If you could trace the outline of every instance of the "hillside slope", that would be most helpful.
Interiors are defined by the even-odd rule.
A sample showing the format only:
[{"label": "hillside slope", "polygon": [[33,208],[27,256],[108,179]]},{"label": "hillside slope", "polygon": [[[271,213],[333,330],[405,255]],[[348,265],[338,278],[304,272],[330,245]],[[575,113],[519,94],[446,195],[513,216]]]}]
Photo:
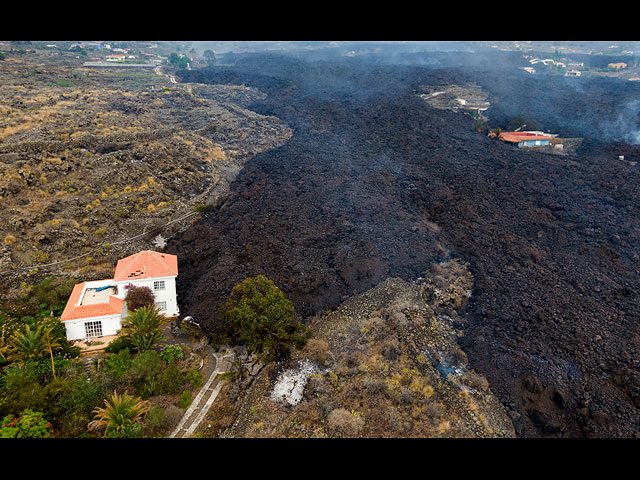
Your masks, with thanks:
[{"label": "hillside slope", "polygon": [[[17,270],[12,282],[2,282],[3,286],[16,285],[22,280],[33,283],[46,274],[82,275],[83,280],[110,274],[117,259],[143,248],[154,248],[150,241],[157,233],[167,238],[192,223],[196,216],[191,216],[166,228],[162,225],[192,213],[195,204],[213,203],[228,192],[228,185],[246,161],[258,153],[280,145],[292,134],[279,120],[250,111],[243,106],[265,95],[255,90],[237,86],[173,85],[163,76],[133,70],[69,68],[48,64],[29,65],[13,58],[0,62],[0,250],[0,271],[10,271],[28,266],[46,264],[80,256],[77,260],[39,271]],[[125,241],[137,235],[136,241]]]}]

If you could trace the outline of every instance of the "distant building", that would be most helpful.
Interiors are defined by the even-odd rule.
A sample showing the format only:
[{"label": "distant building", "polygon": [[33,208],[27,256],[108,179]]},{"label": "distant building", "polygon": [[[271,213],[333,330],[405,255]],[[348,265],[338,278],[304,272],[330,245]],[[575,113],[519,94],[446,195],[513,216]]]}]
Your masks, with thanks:
[{"label": "distant building", "polygon": [[572,69],[573,70],[568,70],[566,71],[565,76],[572,76],[576,77],[581,76],[581,74],[582,72],[578,70]]},{"label": "distant building", "polygon": [[623,69],[627,67],[627,64],[622,62],[618,63],[610,63],[608,64],[608,68],[614,69],[617,70]]},{"label": "distant building", "polygon": [[546,135],[536,132],[502,132],[499,137],[503,141],[516,144],[519,148],[526,147],[532,147],[549,145],[552,137],[548,135]]},{"label": "distant building", "polygon": [[117,62],[124,61],[125,59],[125,55],[107,55],[106,57],[106,61]]},{"label": "distant building", "polygon": [[523,70],[531,74],[533,74],[535,73],[535,69],[531,67],[522,67]]}]

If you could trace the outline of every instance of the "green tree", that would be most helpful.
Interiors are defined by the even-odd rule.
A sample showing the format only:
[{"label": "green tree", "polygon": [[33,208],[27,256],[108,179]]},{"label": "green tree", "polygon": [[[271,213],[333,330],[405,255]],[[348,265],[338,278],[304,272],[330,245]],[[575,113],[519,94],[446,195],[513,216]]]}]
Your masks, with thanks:
[{"label": "green tree", "polygon": [[216,56],[214,51],[208,49],[204,51],[203,55],[209,65],[214,65],[216,60]]},{"label": "green tree", "polygon": [[89,430],[94,430],[105,429],[105,435],[115,432],[125,431],[138,423],[150,408],[148,402],[142,400],[138,397],[131,397],[126,392],[121,395],[114,391],[110,398],[104,400],[105,407],[99,407],[94,410],[94,419],[88,425]]},{"label": "green tree", "polygon": [[189,62],[188,58],[185,56],[179,55],[175,53],[171,53],[169,56],[169,62],[170,64],[175,66],[180,69],[186,69]]},{"label": "green tree", "polygon": [[60,313],[71,293],[75,282],[71,279],[48,277],[39,283],[33,286],[29,294],[29,303],[43,306],[49,309],[51,317],[56,309],[60,310]]},{"label": "green tree", "polygon": [[249,353],[254,354],[261,360],[266,362],[288,356],[293,346],[300,349],[304,346],[311,334],[310,330],[295,318],[295,311],[292,302],[286,298],[281,290],[267,277],[261,275],[256,277],[248,278],[233,288],[229,298],[221,307],[221,315],[230,331],[233,340],[245,345]]}]

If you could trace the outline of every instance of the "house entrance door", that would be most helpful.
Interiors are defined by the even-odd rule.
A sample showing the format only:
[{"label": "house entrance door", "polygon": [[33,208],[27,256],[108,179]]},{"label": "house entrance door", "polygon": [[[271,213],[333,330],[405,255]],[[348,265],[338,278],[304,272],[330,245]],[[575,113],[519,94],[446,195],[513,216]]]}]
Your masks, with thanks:
[{"label": "house entrance door", "polygon": [[87,322],[84,324],[85,328],[85,334],[86,338],[101,337],[102,335],[102,321],[95,321],[93,322]]}]

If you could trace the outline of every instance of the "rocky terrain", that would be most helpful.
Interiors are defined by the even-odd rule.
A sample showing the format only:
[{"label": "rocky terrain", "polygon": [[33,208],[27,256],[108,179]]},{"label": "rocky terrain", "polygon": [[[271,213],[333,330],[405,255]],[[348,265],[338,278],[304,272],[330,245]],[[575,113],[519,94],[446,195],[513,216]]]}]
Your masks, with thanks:
[{"label": "rocky terrain", "polygon": [[[116,258],[142,248],[153,248],[155,234],[167,241],[166,251],[179,256],[178,291],[181,313],[193,316],[210,335],[220,329],[219,309],[234,285],[251,275],[266,274],[294,302],[298,316],[315,330],[312,342],[286,365],[268,365],[242,398],[227,390],[211,415],[218,431],[230,436],[420,436],[631,437],[640,432],[640,292],[639,167],[637,83],[608,78],[531,77],[520,69],[522,58],[518,51],[482,57],[471,52],[397,55],[389,62],[317,52],[309,56],[260,54],[234,55],[234,64],[180,72],[178,85],[150,71],[93,70],[76,65],[27,62],[12,56],[0,62],[0,262],[2,296],[52,273],[89,279],[111,274]],[[584,140],[564,156],[517,149],[478,132],[474,120],[464,113],[437,109],[420,97],[420,88],[478,84],[491,106],[486,112],[491,127],[504,127],[516,114],[530,116],[543,129]],[[287,379],[306,379],[305,389],[286,391]],[[70,259],[53,267],[22,268]]]},{"label": "rocky terrain", "polygon": [[[284,365],[269,364],[254,378],[248,390],[229,389],[207,419],[208,425],[216,425],[218,434],[225,437],[413,437],[514,437],[513,426],[502,405],[492,393],[486,380],[471,369],[456,340],[464,334],[465,319],[463,311],[473,286],[471,276],[465,266],[455,259],[433,266],[425,277],[413,283],[397,278],[387,279],[366,292],[350,298],[333,311],[323,313],[310,319],[314,337]],[[229,428],[219,428],[230,423]]]},{"label": "rocky terrain", "polygon": [[[468,324],[460,343],[473,368],[488,380],[491,390],[509,410],[517,436],[633,436],[639,431],[640,369],[638,356],[640,300],[638,286],[640,233],[637,215],[640,203],[637,191],[639,146],[621,141],[606,143],[606,127],[634,95],[636,85],[610,79],[585,79],[580,96],[574,95],[576,84],[540,76],[536,88],[519,89],[522,105],[535,105],[535,119],[545,128],[545,101],[554,112],[562,108],[561,91],[545,97],[544,90],[565,88],[574,102],[564,112],[564,124],[553,123],[556,134],[585,138],[575,154],[560,156],[518,149],[477,133],[472,119],[464,114],[434,109],[414,92],[421,85],[461,85],[474,81],[488,92],[490,120],[510,110],[505,84],[521,85],[527,74],[508,62],[478,63],[463,69],[453,55],[450,68],[439,61],[399,65],[342,59],[315,62],[264,55],[247,57],[232,68],[188,72],[183,79],[189,82],[247,84],[268,94],[250,108],[261,113],[276,115],[292,127],[294,134],[283,146],[255,156],[236,178],[225,201],[191,228],[169,243],[168,251],[181,255],[180,297],[184,309],[214,333],[218,324],[217,309],[237,282],[260,273],[272,279],[294,303],[302,319],[336,307],[352,295],[367,291],[391,276],[413,281],[431,266],[455,256],[468,263],[475,283],[468,305]],[[602,80],[610,87],[609,104],[601,109]],[[497,68],[504,77],[494,84]],[[591,111],[588,121],[579,112]]]},{"label": "rocky terrain", "polygon": [[[282,145],[292,134],[278,119],[247,110],[244,106],[264,95],[254,89],[237,86],[176,85],[149,70],[99,69],[28,62],[11,56],[0,63],[0,269],[12,282],[1,282],[4,294],[21,282],[34,283],[46,275],[71,275],[86,280],[110,274],[117,259],[142,248],[155,248],[151,241],[159,234],[165,240],[195,221],[194,206],[213,204],[228,191],[228,185],[244,163],[258,153]],[[24,268],[61,262],[50,267]]]}]

